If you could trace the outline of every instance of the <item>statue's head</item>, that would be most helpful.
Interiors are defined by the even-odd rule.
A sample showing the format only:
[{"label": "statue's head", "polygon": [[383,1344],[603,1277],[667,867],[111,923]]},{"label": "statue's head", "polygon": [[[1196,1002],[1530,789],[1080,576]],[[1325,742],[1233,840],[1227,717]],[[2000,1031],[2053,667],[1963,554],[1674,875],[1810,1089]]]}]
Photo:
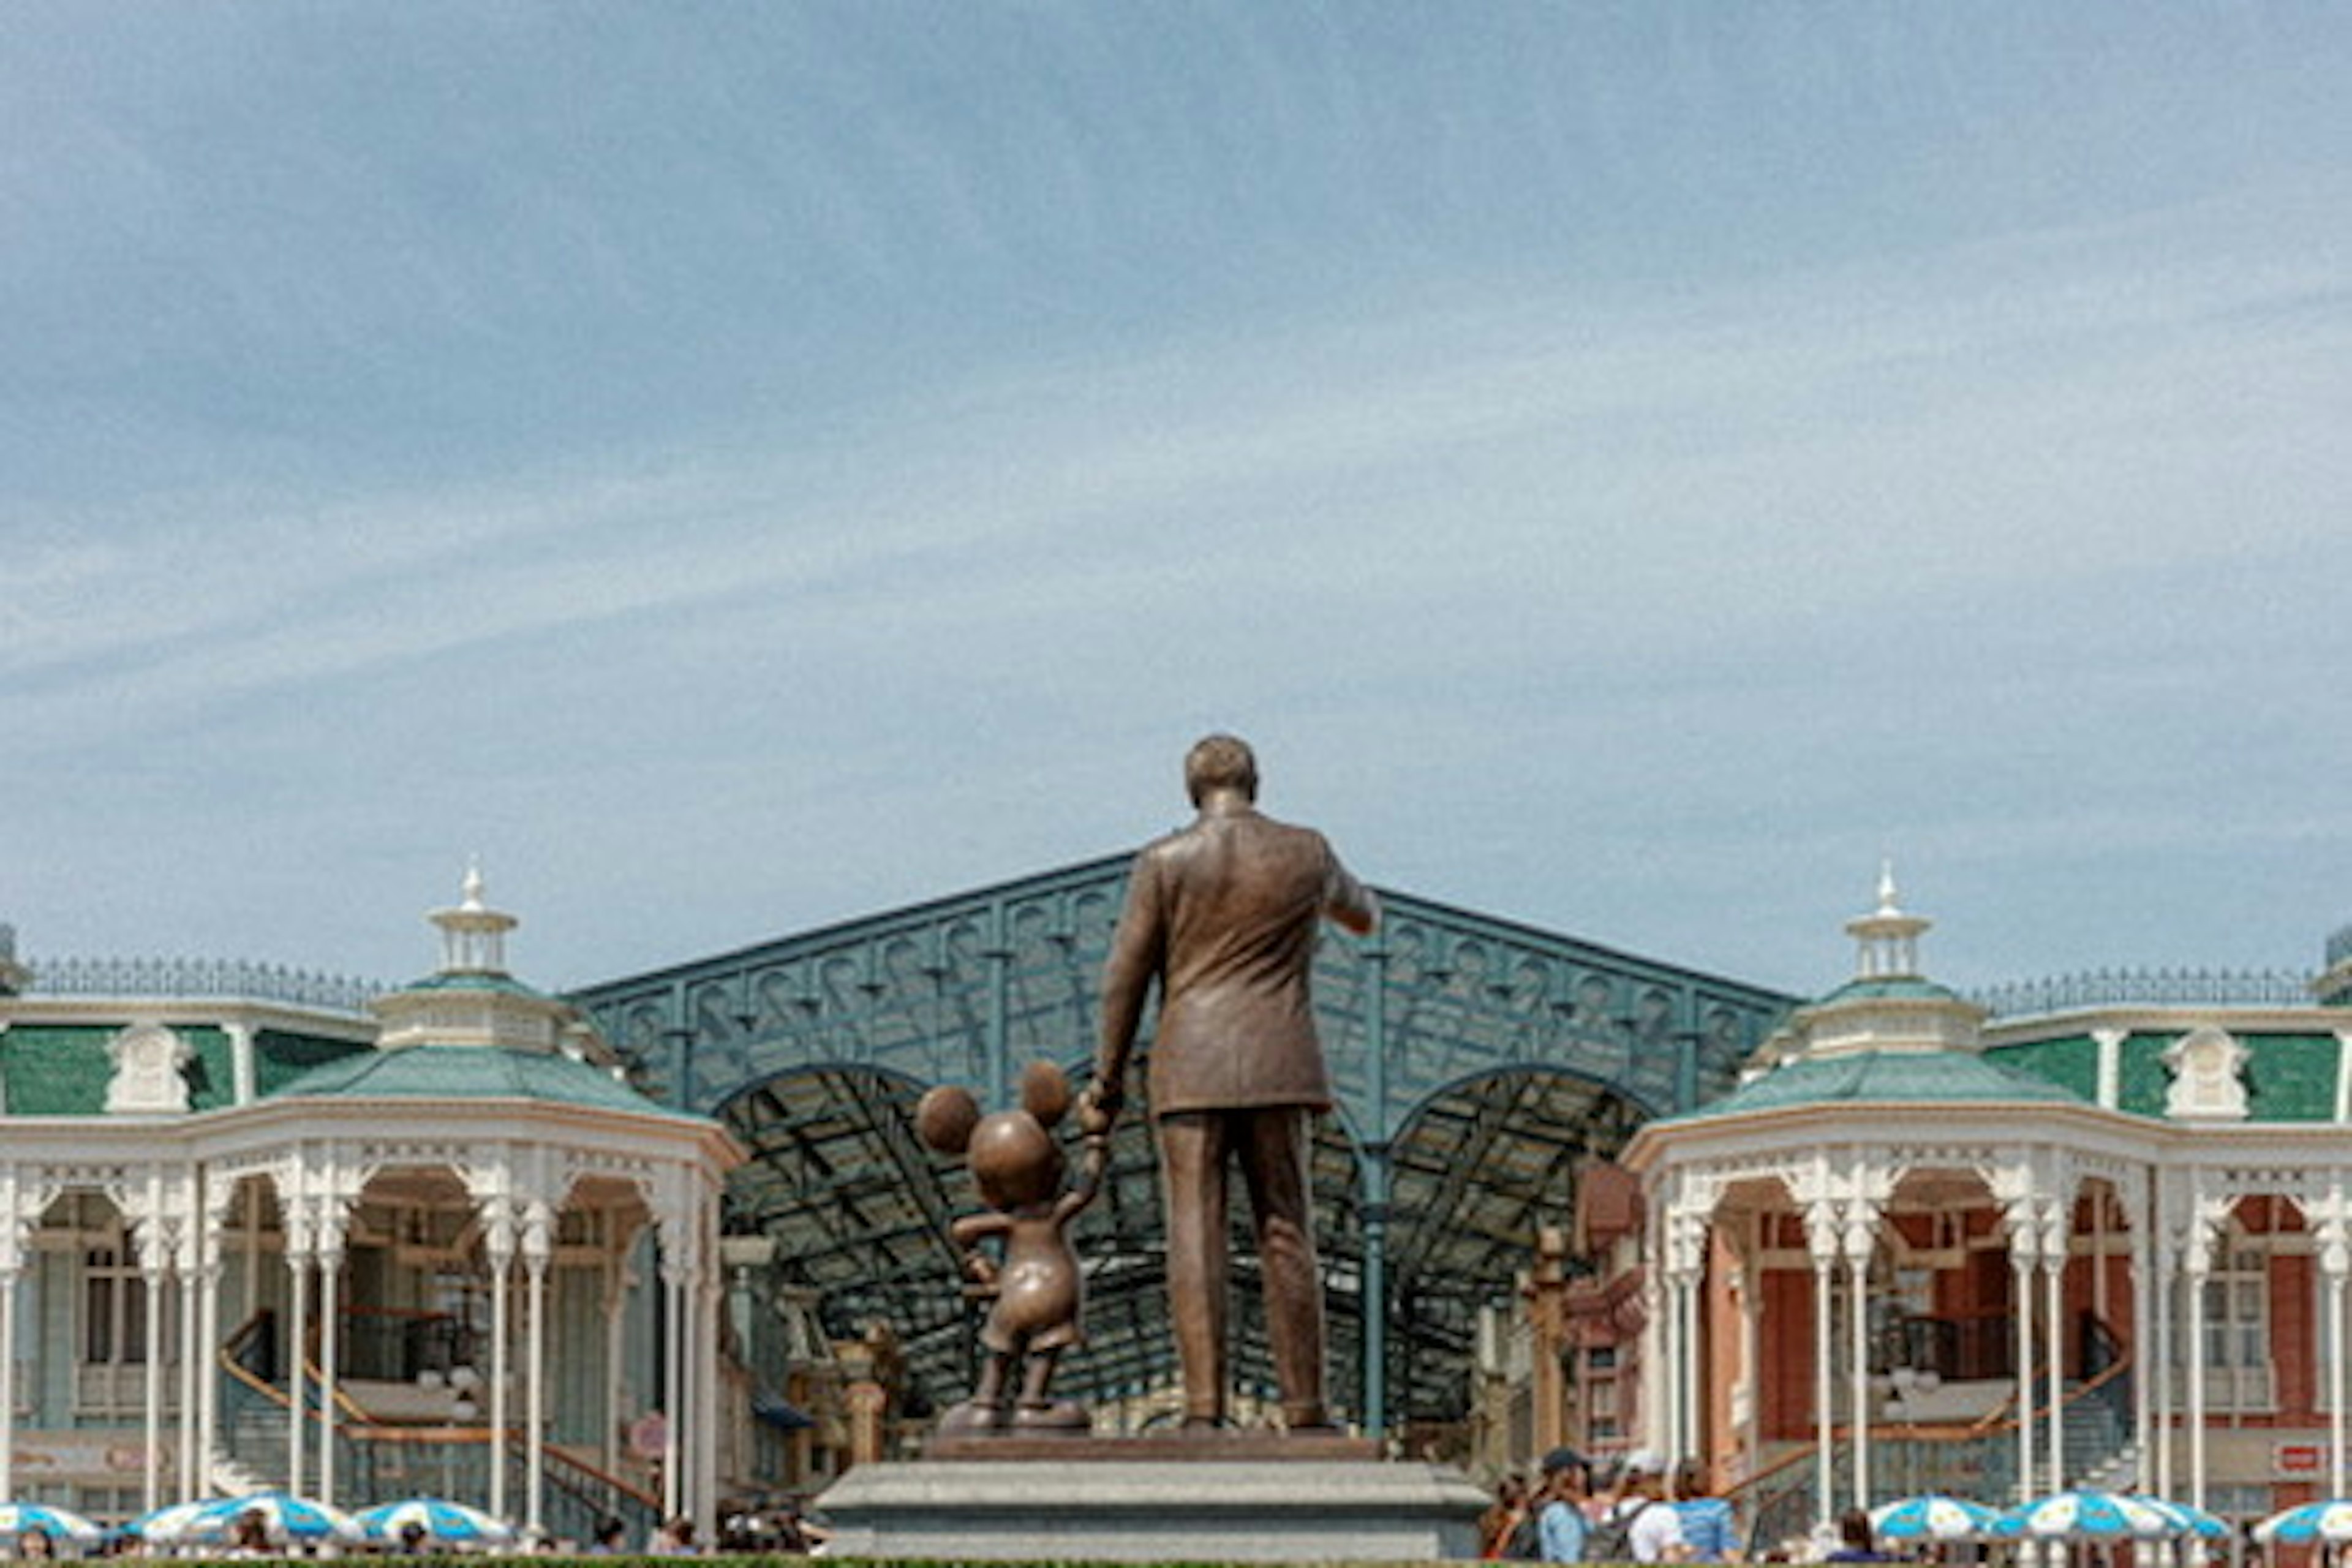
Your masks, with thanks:
[{"label": "statue's head", "polygon": [[1059,1193],[1065,1171],[1064,1155],[1050,1131],[1067,1112],[1073,1100],[1065,1075],[1050,1062],[1036,1061],[1024,1070],[1021,1108],[982,1116],[970,1091],[959,1086],[939,1086],[927,1092],[917,1109],[917,1129],[924,1142],[943,1152],[965,1155],[982,1200],[996,1209],[1014,1209],[1045,1202]]},{"label": "statue's head", "polygon": [[1217,733],[1202,738],[1191,748],[1185,762],[1185,779],[1190,798],[1197,807],[1213,792],[1223,788],[1237,791],[1249,800],[1255,801],[1258,788],[1258,772],[1254,753],[1248,743],[1230,734]]}]

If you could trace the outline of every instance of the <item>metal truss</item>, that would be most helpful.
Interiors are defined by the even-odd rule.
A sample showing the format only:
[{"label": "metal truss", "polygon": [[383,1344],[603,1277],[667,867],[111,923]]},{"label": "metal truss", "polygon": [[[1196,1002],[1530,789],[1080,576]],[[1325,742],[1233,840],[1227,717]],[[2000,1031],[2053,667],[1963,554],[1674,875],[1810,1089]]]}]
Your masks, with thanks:
[{"label": "metal truss", "polygon": [[[1383,889],[1384,926],[1369,941],[1327,936],[1316,961],[1317,1010],[1339,1105],[1319,1133],[1313,1163],[1338,1404],[1370,1429],[1461,1414],[1478,1306],[1507,1297],[1541,1225],[1568,1218],[1579,1160],[1612,1155],[1645,1119],[1702,1104],[1733,1086],[1738,1068],[1796,999]],[[575,995],[645,1089],[668,1104],[720,1117],[754,1155],[730,1185],[729,1227],[773,1234],[800,1280],[817,1288],[836,1333],[882,1317],[899,1333],[920,1394],[946,1401],[968,1384],[974,1331],[945,1227],[974,1201],[955,1163],[922,1148],[911,1131],[912,1107],[925,1086],[961,1082],[989,1105],[1008,1104],[1022,1064],[1049,1058],[1083,1079],[1092,1058],[1098,982],[1130,862],[1121,855],[588,988]],[[1082,1220],[1077,1243],[1089,1262],[1088,1345],[1066,1362],[1061,1386],[1083,1396],[1145,1394],[1175,1379],[1166,1327],[1156,1163],[1141,1116],[1121,1127],[1104,1194]],[[1235,1367],[1244,1386],[1271,1384],[1244,1217],[1236,1215]]]}]

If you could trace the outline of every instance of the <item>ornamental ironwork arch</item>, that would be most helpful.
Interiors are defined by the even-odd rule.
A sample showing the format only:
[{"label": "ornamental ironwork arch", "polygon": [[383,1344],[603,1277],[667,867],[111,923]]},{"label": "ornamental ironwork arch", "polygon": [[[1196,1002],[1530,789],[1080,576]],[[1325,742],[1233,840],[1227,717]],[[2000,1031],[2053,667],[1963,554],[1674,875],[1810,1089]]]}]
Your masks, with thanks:
[{"label": "ornamental ironwork arch", "polygon": [[[1317,1011],[1339,1105],[1318,1136],[1316,1183],[1332,1324],[1335,1403],[1377,1432],[1397,1420],[1457,1417],[1466,1400],[1476,1305],[1505,1296],[1540,1223],[1566,1218],[1578,1158],[1612,1155],[1645,1119],[1702,1104],[1734,1086],[1739,1066],[1796,1002],[1776,993],[1383,889],[1383,925],[1370,939],[1327,934],[1316,959]],[[924,1086],[961,1082],[992,1107],[1010,1103],[1022,1064],[1042,1057],[1083,1078],[1092,1058],[1098,982],[1131,859],[1122,854],[585,988],[573,996],[622,1056],[635,1082],[665,1103],[725,1119],[754,1153],[730,1184],[730,1228],[771,1233],[839,1333],[882,1315],[899,1334],[919,1394],[947,1398],[969,1378],[971,1318],[961,1299],[944,1226],[972,1201],[954,1163],[919,1145],[908,1118]],[[1079,1236],[1089,1267],[1088,1347],[1066,1363],[1064,1390],[1097,1398],[1161,1389],[1175,1378],[1162,1302],[1156,1167],[1139,1116],[1115,1142],[1111,1177]],[[1240,1378],[1270,1383],[1252,1289],[1235,1312]]]}]

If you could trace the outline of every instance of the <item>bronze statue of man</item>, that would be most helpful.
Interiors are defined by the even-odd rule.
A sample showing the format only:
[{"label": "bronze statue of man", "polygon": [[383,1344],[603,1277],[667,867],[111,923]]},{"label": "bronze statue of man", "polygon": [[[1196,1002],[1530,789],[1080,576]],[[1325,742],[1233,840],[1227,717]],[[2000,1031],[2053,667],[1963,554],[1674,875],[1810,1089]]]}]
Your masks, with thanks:
[{"label": "bronze statue of man", "polygon": [[1294,1430],[1326,1427],[1324,1317],[1308,1179],[1313,1116],[1331,1107],[1330,1083],[1314,1023],[1308,984],[1319,922],[1326,917],[1360,936],[1378,922],[1377,900],[1344,868],[1320,833],[1272,820],[1255,810],[1258,780],[1255,755],[1243,741],[1221,733],[1198,742],[1185,759],[1186,785],[1199,815],[1192,826],[1149,845],[1137,858],[1104,976],[1098,1052],[1087,1120],[1106,1128],[1122,1105],[1126,1070],[1150,984],[1161,988],[1147,1087],[1161,1158],[1171,1312],[1182,1370],[1187,1429],[1218,1427],[1227,1414],[1226,1342],[1231,1276],[1227,1250],[1228,1166],[1238,1165],[1251,1201],[1269,1339],[1286,1426]]}]

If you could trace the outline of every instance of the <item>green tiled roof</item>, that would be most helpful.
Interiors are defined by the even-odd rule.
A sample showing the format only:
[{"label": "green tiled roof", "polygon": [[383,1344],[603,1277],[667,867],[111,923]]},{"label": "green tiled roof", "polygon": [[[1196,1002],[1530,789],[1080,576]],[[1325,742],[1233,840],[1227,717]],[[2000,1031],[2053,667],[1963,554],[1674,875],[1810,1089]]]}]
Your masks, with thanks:
[{"label": "green tiled roof", "polygon": [[463,992],[489,993],[546,1000],[546,994],[508,975],[474,972],[445,972],[436,973],[401,987],[399,994]]},{"label": "green tiled roof", "polygon": [[[109,1025],[15,1026],[0,1035],[0,1072],[5,1075],[8,1112],[17,1115],[97,1116],[104,1114],[108,1090],[116,1071],[108,1046],[121,1031],[121,1026]],[[172,1028],[191,1047],[191,1058],[184,1069],[192,1110],[206,1110],[233,1104],[234,1087],[232,1048],[226,1031],[212,1026],[177,1025]]]},{"label": "green tiled roof", "polygon": [[[2086,1100],[2095,1100],[2098,1090],[2098,1049],[2096,1042],[2087,1036],[2070,1036],[1988,1049],[1987,1058],[2006,1067],[2063,1086]],[[2151,1114],[2161,1112],[2161,1095],[2157,1105]],[[2144,1110],[2143,1107],[2126,1104],[2124,1109]]]},{"label": "green tiled roof", "polygon": [[2082,1098],[2056,1083],[1962,1052],[1872,1052],[1792,1063],[1770,1072],[1699,1110],[1666,1120],[1679,1122],[1827,1103],[1885,1104],[2028,1102],[2082,1104]]},{"label": "green tiled roof", "polygon": [[119,1031],[111,1026],[17,1026],[0,1034],[0,1070],[5,1074],[8,1112],[16,1115],[97,1115],[102,1113],[108,1087],[115,1071],[106,1046]]},{"label": "green tiled roof", "polygon": [[704,1120],[662,1106],[596,1068],[564,1056],[481,1047],[424,1046],[400,1049],[371,1051],[314,1070],[284,1086],[270,1098],[279,1100],[300,1098],[437,1100],[521,1099],[605,1110]]},{"label": "green tiled roof", "polygon": [[257,1032],[255,1042],[255,1093],[265,1099],[304,1075],[331,1062],[373,1053],[373,1047],[363,1043],[267,1029]]}]

